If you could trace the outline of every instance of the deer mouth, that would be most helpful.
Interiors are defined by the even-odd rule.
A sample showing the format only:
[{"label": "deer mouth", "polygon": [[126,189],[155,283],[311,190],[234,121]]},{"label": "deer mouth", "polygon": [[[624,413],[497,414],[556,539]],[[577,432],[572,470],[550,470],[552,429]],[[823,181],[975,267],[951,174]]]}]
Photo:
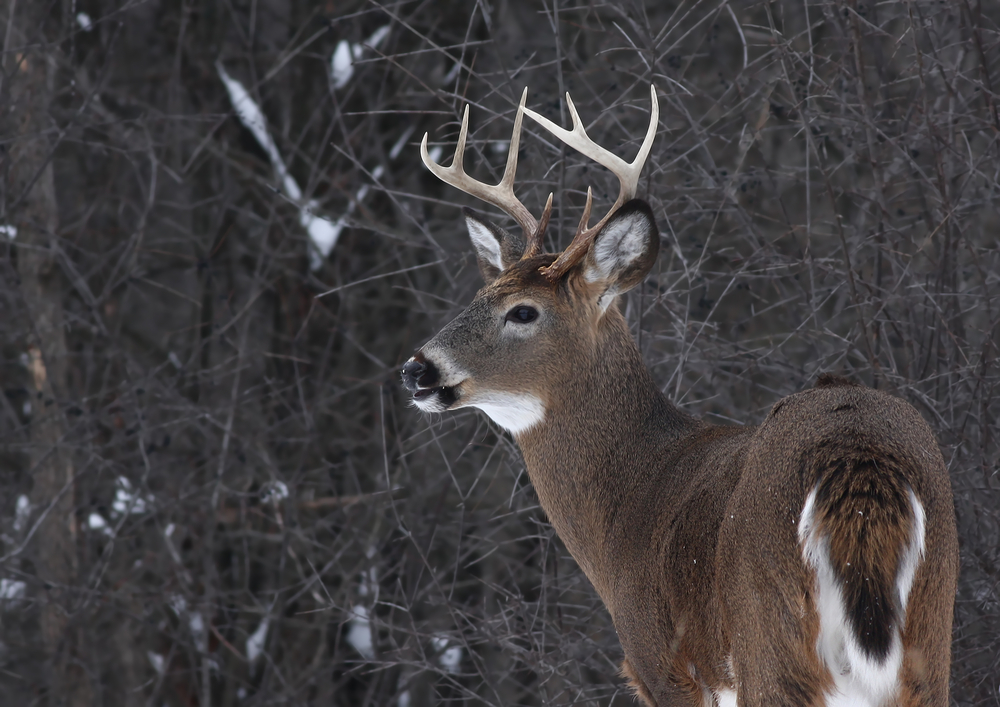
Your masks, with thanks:
[{"label": "deer mouth", "polygon": [[424,388],[419,388],[412,392],[412,398],[414,403],[423,410],[429,412],[440,412],[448,409],[457,402],[459,396],[457,386],[444,386]]}]

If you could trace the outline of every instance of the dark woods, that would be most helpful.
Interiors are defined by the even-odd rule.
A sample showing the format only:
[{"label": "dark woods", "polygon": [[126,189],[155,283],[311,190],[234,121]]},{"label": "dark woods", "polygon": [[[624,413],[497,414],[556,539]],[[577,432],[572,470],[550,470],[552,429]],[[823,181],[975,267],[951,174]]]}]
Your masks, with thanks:
[{"label": "dark woods", "polygon": [[[1000,222],[998,213],[1000,6],[982,1],[884,3],[831,1],[591,3],[163,2],[0,0],[0,704],[233,705],[632,704],[616,674],[621,650],[595,595],[543,519],[512,443],[474,412],[427,420],[409,408],[395,374],[401,361],[469,301],[480,280],[458,206],[473,203],[423,170],[416,147],[425,130],[448,161],[466,102],[474,105],[466,168],[484,181],[498,181],[517,100],[527,84],[529,106],[568,126],[561,94],[570,90],[592,137],[630,160],[645,129],[651,81],[660,95],[661,127],[640,186],[660,222],[662,254],[651,278],[622,302],[659,384],[687,410],[723,422],[759,422],[774,401],[831,371],[890,391],[915,404],[940,437],[955,491],[963,555],[954,644],[953,693],[959,704],[996,704],[1000,671],[1000,481],[998,477]],[[554,190],[551,250],[576,226],[589,184],[599,211],[616,197],[615,179],[526,124],[518,176],[520,199],[536,212]]]}]

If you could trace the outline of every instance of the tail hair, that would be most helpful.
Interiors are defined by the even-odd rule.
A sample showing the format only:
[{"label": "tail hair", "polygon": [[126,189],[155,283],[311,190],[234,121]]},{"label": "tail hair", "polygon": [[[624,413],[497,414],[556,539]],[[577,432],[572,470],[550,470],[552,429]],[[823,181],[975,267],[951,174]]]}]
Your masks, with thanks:
[{"label": "tail hair", "polygon": [[879,705],[897,691],[902,657],[901,633],[905,624],[907,603],[917,569],[924,553],[925,531],[924,509],[897,462],[892,457],[859,456],[855,453],[824,468],[805,502],[798,529],[803,558],[816,574],[816,604],[821,622],[817,650],[829,668],[839,691],[859,704]]}]

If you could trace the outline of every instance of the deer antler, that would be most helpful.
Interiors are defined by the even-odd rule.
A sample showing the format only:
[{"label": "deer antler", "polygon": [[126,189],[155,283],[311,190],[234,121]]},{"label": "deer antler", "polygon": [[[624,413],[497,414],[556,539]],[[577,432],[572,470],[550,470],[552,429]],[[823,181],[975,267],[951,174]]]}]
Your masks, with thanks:
[{"label": "deer antler", "polygon": [[523,113],[527,94],[527,87],[522,94],[514,124],[504,175],[498,185],[492,186],[471,178],[465,171],[463,163],[468,130],[469,106],[466,106],[452,165],[446,168],[433,161],[428,154],[428,133],[424,135],[421,145],[421,157],[426,167],[442,181],[463,191],[504,211],[518,223],[528,240],[525,257],[536,254],[541,251],[542,242],[551,211],[552,198],[551,193],[540,223],[512,192],[517,163]]},{"label": "deer antler", "polygon": [[644,140],[635,159],[630,164],[594,142],[587,135],[569,93],[566,97],[573,124],[573,130],[565,130],[532,110],[523,107],[523,98],[521,110],[564,143],[612,171],[620,180],[620,190],[618,198],[607,214],[592,228],[587,227],[592,206],[592,193],[589,187],[583,216],[571,244],[553,263],[542,271],[546,278],[554,282],[584,257],[593,238],[621,205],[635,196],[639,176],[650,151],[658,123],[658,105],[655,88],[651,85],[651,108],[650,123]]}]

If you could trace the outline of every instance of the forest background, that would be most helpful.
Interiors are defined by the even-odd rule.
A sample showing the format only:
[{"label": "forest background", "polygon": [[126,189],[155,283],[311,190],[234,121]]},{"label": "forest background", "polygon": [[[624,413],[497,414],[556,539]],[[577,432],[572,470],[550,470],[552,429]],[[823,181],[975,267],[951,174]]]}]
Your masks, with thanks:
[{"label": "forest background", "polygon": [[[458,206],[478,204],[427,174],[417,155],[423,133],[447,164],[465,104],[472,105],[468,171],[486,181],[499,179],[517,101],[527,85],[528,105],[566,126],[569,90],[594,140],[631,160],[646,129],[650,83],[660,95],[660,130],[640,186],[661,224],[662,254],[650,278],[621,302],[658,384],[684,409],[718,423],[759,423],[777,398],[809,386],[823,371],[846,375],[910,400],[937,432],[952,477],[962,550],[954,639],[953,692],[957,705],[997,705],[1000,697],[1000,485],[998,475],[1000,228],[998,177],[1000,170],[1000,4],[983,0],[831,0],[599,2],[538,1],[0,0],[0,704],[88,705],[631,705],[617,672],[621,654],[609,617],[543,517],[513,442],[474,411],[428,419],[411,408],[398,380],[398,365],[469,301],[481,282]],[[556,193],[549,249],[564,245],[592,185],[598,211],[615,197],[614,178],[528,123],[522,143],[517,195],[534,211]]]}]

